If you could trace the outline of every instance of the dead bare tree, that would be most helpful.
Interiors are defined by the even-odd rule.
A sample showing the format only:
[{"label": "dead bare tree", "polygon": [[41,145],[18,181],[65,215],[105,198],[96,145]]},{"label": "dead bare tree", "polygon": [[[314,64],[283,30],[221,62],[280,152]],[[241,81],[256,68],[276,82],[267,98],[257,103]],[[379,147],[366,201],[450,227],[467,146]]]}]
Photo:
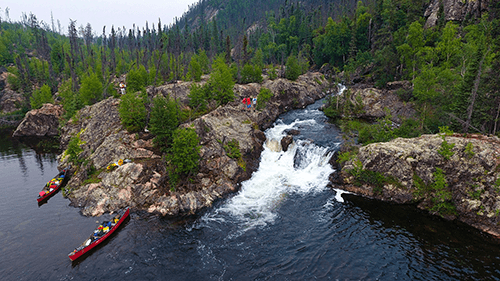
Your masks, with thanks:
[{"label": "dead bare tree", "polygon": [[476,98],[477,98],[480,81],[482,73],[482,69],[484,61],[490,51],[490,47],[488,49],[483,56],[480,62],[478,70],[472,91],[471,96],[471,101],[469,106],[467,110],[468,115],[465,123],[463,126],[463,133],[467,133],[470,126],[472,115],[474,110],[474,106]]}]

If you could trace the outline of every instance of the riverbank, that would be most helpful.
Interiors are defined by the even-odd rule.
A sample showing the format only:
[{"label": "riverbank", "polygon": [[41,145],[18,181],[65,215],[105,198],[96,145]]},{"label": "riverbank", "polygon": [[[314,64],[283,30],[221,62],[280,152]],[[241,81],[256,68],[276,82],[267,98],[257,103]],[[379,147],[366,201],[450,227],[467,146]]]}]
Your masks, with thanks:
[{"label": "riverbank", "polygon": [[[195,129],[200,139],[200,171],[186,184],[172,188],[168,183],[168,174],[161,154],[153,145],[150,133],[129,134],[121,125],[118,111],[119,99],[110,98],[83,109],[61,129],[61,148],[65,151],[71,138],[77,136],[82,150],[79,156],[83,163],[75,167],[74,175],[65,187],[73,206],[80,207],[84,215],[97,216],[129,206],[134,209],[172,216],[182,214],[191,214],[210,206],[216,200],[238,190],[240,182],[249,178],[258,166],[260,154],[265,137],[262,131],[268,128],[281,113],[296,108],[302,108],[325,96],[328,83],[320,73],[309,73],[299,77],[296,82],[284,79],[266,80],[261,84],[236,85],[234,89],[235,95],[234,101],[181,126]],[[168,85],[148,90],[148,94],[152,96],[159,94],[183,101],[188,101],[182,97],[187,96],[191,82],[181,82],[172,85]],[[261,87],[266,87],[274,94],[262,110],[246,110],[241,104],[241,99],[250,96],[257,96]],[[241,159],[232,159],[224,147],[232,140],[237,141]],[[129,159],[132,161],[110,171],[105,168],[120,159]],[[69,160],[67,152],[63,152],[59,157],[59,167],[66,166]]]},{"label": "riverbank", "polygon": [[[361,119],[376,122],[373,129],[368,125],[359,126],[363,131],[354,132],[353,137],[368,144],[362,146],[347,142],[341,153],[336,156],[336,165],[340,173],[332,179],[335,187],[374,199],[401,204],[414,204],[420,209],[449,220],[457,220],[496,237],[500,237],[500,138],[471,134],[465,135],[455,134],[443,128],[443,133],[409,138],[395,137],[404,132],[402,121],[414,118],[415,113],[410,103],[403,104],[393,92],[393,85],[388,85],[388,95],[383,95],[384,99],[389,102],[380,101],[380,91],[366,86],[355,85],[348,97],[344,97],[340,104],[344,105],[350,103],[357,104],[357,111],[344,110],[340,118]],[[411,88],[401,87],[406,91],[411,94]]]}]

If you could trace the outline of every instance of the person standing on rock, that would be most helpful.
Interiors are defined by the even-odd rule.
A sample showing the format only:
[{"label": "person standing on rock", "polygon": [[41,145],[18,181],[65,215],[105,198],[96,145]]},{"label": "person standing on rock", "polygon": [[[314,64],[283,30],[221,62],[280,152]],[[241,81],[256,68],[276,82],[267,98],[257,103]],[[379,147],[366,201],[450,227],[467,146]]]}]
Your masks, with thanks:
[{"label": "person standing on rock", "polygon": [[252,97],[253,108],[254,112],[256,109],[257,97]]},{"label": "person standing on rock", "polygon": [[123,95],[125,94],[126,84],[124,82],[120,82],[119,86],[120,88],[121,94]]},{"label": "person standing on rock", "polygon": [[244,104],[244,108],[245,106],[247,110],[249,110],[251,106],[251,102],[250,98],[246,97],[248,98],[244,98],[242,101],[242,103]]}]

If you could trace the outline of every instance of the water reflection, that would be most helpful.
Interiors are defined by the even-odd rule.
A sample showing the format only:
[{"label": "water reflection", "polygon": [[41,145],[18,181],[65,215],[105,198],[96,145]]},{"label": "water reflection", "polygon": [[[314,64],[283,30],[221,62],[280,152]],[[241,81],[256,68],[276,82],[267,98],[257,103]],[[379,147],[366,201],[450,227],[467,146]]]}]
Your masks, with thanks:
[{"label": "water reflection", "polygon": [[[353,195],[343,195],[349,203],[348,211],[354,209],[358,212],[362,210],[365,219],[372,226],[372,231],[377,232],[397,241],[397,247],[404,251],[406,263],[411,271],[419,271],[429,277],[433,275],[437,277],[444,274],[452,279],[456,278],[461,280],[472,279],[478,280],[488,276],[494,279],[499,278],[500,258],[500,242],[489,235],[483,233],[476,229],[459,222],[445,220],[417,209],[412,205],[395,205],[368,199]],[[423,267],[427,272],[422,271]]]}]

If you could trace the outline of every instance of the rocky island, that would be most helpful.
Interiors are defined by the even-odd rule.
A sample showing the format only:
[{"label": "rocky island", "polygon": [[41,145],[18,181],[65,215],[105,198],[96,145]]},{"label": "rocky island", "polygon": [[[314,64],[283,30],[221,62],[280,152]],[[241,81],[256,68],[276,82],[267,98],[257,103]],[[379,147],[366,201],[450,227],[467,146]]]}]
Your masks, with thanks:
[{"label": "rocky island", "polygon": [[[266,140],[263,130],[269,127],[280,114],[294,108],[302,108],[325,96],[328,83],[320,73],[310,73],[300,76],[295,82],[284,79],[267,80],[262,84],[235,85],[235,100],[181,126],[194,128],[200,139],[200,155],[199,172],[188,185],[178,187],[174,190],[169,187],[167,180],[166,166],[161,154],[153,145],[151,134],[144,132],[129,134],[121,124],[118,108],[121,99],[109,98],[94,105],[85,107],[62,128],[60,139],[63,152],[59,157],[60,167],[65,167],[70,159],[65,151],[71,138],[77,135],[82,151],[78,157],[85,160],[81,165],[74,168],[74,173],[66,187],[69,192],[68,197],[74,206],[82,208],[83,215],[96,216],[129,206],[136,209],[167,215],[190,214],[210,205],[216,200],[237,190],[240,182],[249,178],[258,165],[262,145]],[[180,82],[147,90],[149,95],[171,95],[185,103],[191,82]],[[245,110],[241,103],[242,97],[257,96],[261,87],[265,87],[273,92],[273,96],[262,110]],[[236,140],[242,155],[241,160],[231,158],[223,147],[232,140]],[[111,171],[107,171],[107,166],[120,159],[130,159],[131,163],[126,163]]]}]

